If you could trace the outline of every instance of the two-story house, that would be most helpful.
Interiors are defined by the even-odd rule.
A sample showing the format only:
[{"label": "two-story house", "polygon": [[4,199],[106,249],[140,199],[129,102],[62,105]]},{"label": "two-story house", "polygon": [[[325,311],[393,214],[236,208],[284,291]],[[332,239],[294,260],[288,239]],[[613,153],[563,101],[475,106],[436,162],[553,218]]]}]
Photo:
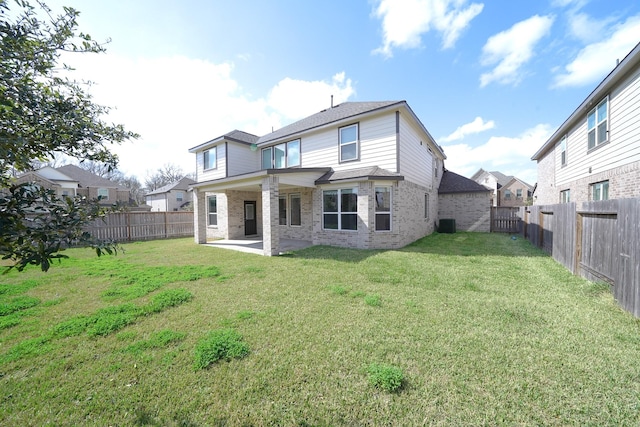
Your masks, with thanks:
[{"label": "two-story house", "polygon": [[93,199],[100,197],[100,204],[106,205],[110,205],[118,203],[123,204],[129,204],[130,194],[129,190],[119,184],[85,170],[75,165],[66,165],[56,168],[47,166],[35,171],[26,172],[16,179],[16,183],[29,182],[35,182],[46,188],[53,190],[60,196],[66,196],[73,197],[77,195]]},{"label": "two-story house", "polygon": [[486,187],[491,190],[491,205],[499,207],[507,207],[524,206],[528,204],[533,192],[533,187],[529,184],[514,176],[509,176],[497,171],[486,171],[481,167],[470,179]]},{"label": "two-story house", "polygon": [[190,207],[192,194],[189,190],[189,186],[196,182],[187,176],[179,180],[161,187],[155,190],[151,191],[145,195],[146,204],[151,207],[151,211],[158,212],[156,211],[165,212],[184,210]]},{"label": "two-story house", "polygon": [[565,202],[580,202],[632,197],[640,197],[640,44],[638,44],[591,93],[532,157],[538,164],[538,181],[534,196],[534,204],[551,204]]},{"label": "two-story house", "polygon": [[238,131],[234,131],[189,149],[197,156],[197,184],[192,185],[195,216],[195,240],[199,243],[218,238],[233,239],[254,235],[262,236],[264,255],[277,255],[280,251],[280,239],[308,240],[315,244],[360,248],[398,248],[433,232],[437,214],[438,188],[443,171],[444,153],[405,101],[347,102],[327,109],[261,137]]}]

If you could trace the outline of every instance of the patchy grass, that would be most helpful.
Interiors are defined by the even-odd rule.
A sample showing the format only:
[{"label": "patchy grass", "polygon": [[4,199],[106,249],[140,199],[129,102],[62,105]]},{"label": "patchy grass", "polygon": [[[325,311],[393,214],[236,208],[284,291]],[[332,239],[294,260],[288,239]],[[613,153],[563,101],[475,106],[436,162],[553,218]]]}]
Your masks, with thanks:
[{"label": "patchy grass", "polygon": [[[640,425],[640,321],[619,309],[606,287],[577,278],[524,240],[496,234],[435,234],[397,251],[366,251],[314,246],[282,257],[265,257],[196,245],[189,239],[127,244],[124,255],[97,258],[88,250],[67,250],[70,256],[45,274],[33,268],[0,276],[0,304],[39,300],[39,304],[0,316],[0,425],[479,425]],[[201,363],[209,369],[194,369],[196,350],[211,338],[211,331],[232,330],[251,351],[245,357],[222,363],[204,355]],[[377,295],[379,304],[370,306],[366,299]],[[373,379],[378,371],[383,372],[381,383]]]}]

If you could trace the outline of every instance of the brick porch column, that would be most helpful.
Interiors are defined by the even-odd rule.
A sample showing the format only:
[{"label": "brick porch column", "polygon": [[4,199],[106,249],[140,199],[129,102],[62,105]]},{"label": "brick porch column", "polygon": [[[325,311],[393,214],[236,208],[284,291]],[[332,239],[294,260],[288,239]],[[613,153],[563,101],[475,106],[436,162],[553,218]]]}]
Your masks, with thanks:
[{"label": "brick porch column", "polygon": [[207,225],[206,216],[206,200],[204,192],[194,188],[193,191],[193,197],[192,197],[194,208],[194,238],[195,242],[201,244],[206,243],[206,223]]},{"label": "brick porch column", "polygon": [[279,181],[277,176],[269,175],[262,179],[262,213],[263,235],[263,250],[265,256],[277,256],[280,252],[279,232],[278,228],[279,222]]}]

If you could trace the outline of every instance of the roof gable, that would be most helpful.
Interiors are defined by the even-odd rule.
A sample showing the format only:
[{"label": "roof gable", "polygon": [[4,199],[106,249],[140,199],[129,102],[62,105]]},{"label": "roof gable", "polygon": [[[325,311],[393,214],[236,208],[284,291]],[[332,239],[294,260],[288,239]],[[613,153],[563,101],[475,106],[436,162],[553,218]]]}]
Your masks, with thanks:
[{"label": "roof gable", "polygon": [[218,137],[212,139],[204,143],[198,145],[189,149],[189,152],[193,153],[197,151],[201,150],[214,145],[223,141],[229,141],[238,143],[246,145],[251,145],[257,143],[259,137],[250,133],[242,131],[236,129]]},{"label": "roof gable", "polygon": [[638,43],[616,66],[598,85],[578,107],[562,124],[530,159],[539,161],[549,150],[555,146],[556,142],[574,126],[577,122],[586,118],[586,112],[590,110],[616,86],[625,79],[630,71],[636,69],[640,66],[640,43]]}]

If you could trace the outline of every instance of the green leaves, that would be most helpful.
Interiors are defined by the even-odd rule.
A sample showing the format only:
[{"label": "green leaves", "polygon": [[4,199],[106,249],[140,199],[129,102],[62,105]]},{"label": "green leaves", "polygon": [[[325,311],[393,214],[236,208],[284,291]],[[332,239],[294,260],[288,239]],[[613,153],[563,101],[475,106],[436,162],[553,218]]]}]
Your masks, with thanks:
[{"label": "green leaves", "polygon": [[47,160],[58,153],[85,160],[101,162],[116,167],[118,157],[109,151],[108,145],[136,138],[137,134],[126,131],[122,125],[107,124],[103,119],[110,108],[94,104],[85,89],[86,84],[58,75],[59,70],[71,71],[58,63],[62,52],[95,53],[103,52],[104,48],[85,33],[77,33],[77,11],[67,7],[56,17],[43,2],[36,2],[44,15],[27,1],[8,2],[0,0],[0,257],[15,261],[15,267],[22,271],[27,265],[39,265],[44,272],[49,269],[53,260],[66,257],[58,252],[71,245],[84,244],[92,246],[98,255],[115,253],[117,248],[112,242],[94,242],[82,229],[82,225],[101,215],[97,205],[81,198],[61,199],[40,187],[31,185],[12,186],[12,177],[16,171],[29,170],[32,160]]}]

